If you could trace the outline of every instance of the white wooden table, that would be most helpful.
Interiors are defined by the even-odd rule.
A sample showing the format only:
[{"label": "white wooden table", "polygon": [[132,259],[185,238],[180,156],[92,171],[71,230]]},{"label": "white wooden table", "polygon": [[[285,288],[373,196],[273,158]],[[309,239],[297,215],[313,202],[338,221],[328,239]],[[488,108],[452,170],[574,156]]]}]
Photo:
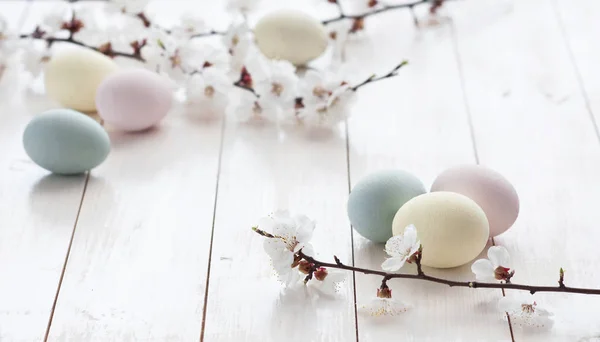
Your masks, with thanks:
[{"label": "white wooden table", "polygon": [[[452,289],[441,285],[411,281],[392,281],[394,292],[416,306],[406,315],[390,318],[370,318],[355,314],[355,306],[373,297],[380,279],[357,274],[346,281],[340,300],[312,303],[281,292],[259,238],[250,229],[257,219],[280,207],[309,215],[319,222],[314,241],[317,250],[363,267],[378,267],[384,257],[381,245],[374,245],[352,232],[344,209],[350,186],[369,173],[384,168],[402,168],[417,174],[428,187],[439,172],[456,164],[478,162],[496,169],[513,182],[520,195],[523,210],[514,228],[494,240],[509,249],[515,263],[517,282],[554,285],[561,267],[566,268],[568,285],[599,287],[600,237],[600,146],[597,122],[600,115],[600,47],[600,2],[589,0],[545,0],[483,1],[469,0],[448,4],[453,24],[417,30],[406,11],[390,12],[368,21],[363,39],[347,45],[347,61],[365,73],[384,71],[404,57],[411,62],[398,77],[366,87],[360,92],[350,120],[329,137],[317,139],[295,130],[281,134],[274,126],[254,127],[225,122],[205,123],[191,122],[178,112],[171,113],[159,129],[140,136],[111,134],[113,148],[108,160],[85,177],[53,177],[29,161],[21,145],[22,130],[33,114],[54,105],[41,95],[0,93],[0,341],[386,341],[600,341],[600,298],[578,295],[535,295],[554,309],[556,324],[552,331],[529,333],[511,327],[494,308],[501,290]],[[0,1],[0,12],[24,31],[31,30],[52,1]],[[165,1],[155,4],[169,19],[193,5],[189,1]],[[472,278],[468,265],[458,269],[428,272],[458,279]],[[321,7],[304,4],[309,11],[320,12]]]}]

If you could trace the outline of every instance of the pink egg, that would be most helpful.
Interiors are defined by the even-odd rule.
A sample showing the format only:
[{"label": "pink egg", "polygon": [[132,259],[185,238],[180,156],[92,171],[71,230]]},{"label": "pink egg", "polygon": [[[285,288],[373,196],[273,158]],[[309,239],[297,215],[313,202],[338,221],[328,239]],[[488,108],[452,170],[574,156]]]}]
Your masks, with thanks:
[{"label": "pink egg", "polygon": [[447,169],[438,176],[431,187],[431,191],[448,191],[458,193],[466,196],[470,198],[482,208],[488,218],[490,230],[490,237],[496,236],[506,231],[513,225],[517,218],[519,213],[519,199],[516,191],[512,184],[504,177],[497,172],[486,167],[478,165],[464,165]]},{"label": "pink egg", "polygon": [[99,114],[106,124],[125,131],[141,131],[154,126],[164,118],[171,108],[173,100],[173,93],[168,81],[155,73],[141,69],[120,71],[106,78],[99,86],[96,95],[96,106]]}]

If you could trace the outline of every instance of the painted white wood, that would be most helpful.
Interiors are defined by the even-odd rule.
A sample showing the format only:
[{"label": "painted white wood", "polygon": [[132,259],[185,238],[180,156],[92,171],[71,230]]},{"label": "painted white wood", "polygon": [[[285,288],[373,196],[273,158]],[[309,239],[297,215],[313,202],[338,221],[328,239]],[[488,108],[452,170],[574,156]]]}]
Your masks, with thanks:
[{"label": "painted white wood", "polygon": [[[499,4],[490,8],[499,14],[495,20],[475,26],[470,22],[468,7],[455,6],[459,54],[463,68],[468,104],[472,113],[481,163],[498,170],[514,183],[521,200],[521,214],[514,227],[496,239],[496,243],[507,247],[512,255],[516,272],[513,282],[552,285],[557,285],[560,266],[566,269],[566,284],[573,286],[598,287],[600,276],[593,268],[600,260],[597,247],[600,237],[597,226],[600,216],[596,199],[600,194],[600,150],[595,132],[551,1],[550,0],[515,1],[501,10]],[[539,306],[549,305],[555,313],[556,325],[550,332],[525,331],[515,328],[515,341],[597,341],[600,337],[600,298],[591,296],[552,294],[535,294]],[[567,7],[579,12],[589,25],[600,12],[589,12],[591,2],[580,1]],[[591,47],[595,44],[593,31],[579,30],[583,25],[569,26],[571,30],[578,30],[574,39],[579,44],[584,41]],[[578,44],[578,57],[585,59],[589,50]],[[592,67],[589,62],[577,65]],[[596,67],[588,72],[598,71]]]},{"label": "painted white wood", "polygon": [[250,230],[260,217],[278,209],[287,209],[294,213],[304,213],[318,222],[312,244],[321,257],[331,261],[334,253],[344,260],[350,260],[351,250],[349,227],[346,222],[344,207],[347,188],[344,134],[338,133],[320,138],[308,136],[293,130],[281,136],[274,127],[260,127],[229,124],[226,130],[216,216],[206,320],[205,341],[349,341],[354,339],[355,331],[351,274],[342,288],[341,299],[312,301],[297,291],[283,291],[273,274],[268,257],[263,250],[263,239]]},{"label": "painted white wood", "polygon": [[[110,130],[112,150],[107,160],[91,173],[52,323],[49,336],[49,341],[197,341],[200,336],[213,211],[221,130],[221,122],[206,123],[187,118],[182,111],[174,109],[157,129],[137,134],[125,134]],[[34,24],[56,2],[36,2],[32,5],[29,23]],[[163,11],[167,18],[170,12]]]},{"label": "painted white wood", "polygon": [[[36,100],[24,91],[22,74],[13,80],[8,71],[0,82],[0,145],[2,149],[0,156],[0,266],[0,341],[41,341],[45,334],[81,198],[85,177],[55,177],[31,162],[22,147],[22,131],[36,110],[27,103]],[[0,11],[13,29],[18,29],[23,24],[29,4],[21,1],[2,1],[0,5]]]},{"label": "painted white wood", "polygon": [[[368,38],[349,46],[346,53],[348,61],[363,68],[363,76],[367,78],[369,69],[384,72],[404,58],[409,59],[409,65],[399,73],[398,77],[363,88],[359,93],[359,99],[349,123],[350,159],[350,170],[352,185],[363,177],[380,169],[404,169],[418,176],[428,189],[436,176],[448,166],[475,162],[450,27],[446,25],[415,28],[407,10],[383,15],[366,21]],[[502,296],[501,290],[485,290],[479,292],[423,282],[394,280],[389,282],[394,297],[413,305],[413,309],[399,316],[389,318],[360,315],[358,325],[360,341],[379,341],[393,339],[413,341],[510,341],[509,327],[494,310],[493,302]],[[362,267],[379,268],[385,257],[382,244],[374,244],[354,233],[355,264]],[[357,274],[356,282],[358,306],[363,305],[375,296],[382,278]],[[471,268],[467,265],[456,269],[438,270],[425,268],[424,272],[456,279],[472,279]],[[407,265],[402,271],[415,272],[413,265]]]}]

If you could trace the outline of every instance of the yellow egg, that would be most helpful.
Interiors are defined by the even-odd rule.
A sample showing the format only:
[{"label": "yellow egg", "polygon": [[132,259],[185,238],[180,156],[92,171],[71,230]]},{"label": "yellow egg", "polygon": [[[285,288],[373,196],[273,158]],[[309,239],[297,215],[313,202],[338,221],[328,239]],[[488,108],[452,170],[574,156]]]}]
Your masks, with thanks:
[{"label": "yellow egg", "polygon": [[264,55],[272,59],[281,59],[286,60],[295,65],[303,65],[320,56],[326,50],[328,43],[327,33],[322,23],[308,14],[294,10],[279,10],[262,17],[256,25],[254,29],[254,34],[257,46]]},{"label": "yellow egg", "polygon": [[394,235],[402,233],[405,227],[411,224],[415,225],[418,237],[423,247],[423,254],[422,265],[438,268],[449,268],[463,265],[471,261],[478,256],[485,247],[489,236],[489,225],[485,213],[474,201],[463,195],[450,192],[432,192],[415,197],[403,205],[396,214],[393,221],[393,231]]},{"label": "yellow egg", "polygon": [[95,101],[96,91],[100,83],[110,74],[119,68],[117,64],[110,58],[100,53],[84,48],[68,48],[54,55],[45,67],[45,72],[44,76],[46,92],[48,96],[65,107],[79,111],[86,112],[92,112],[96,111]]}]

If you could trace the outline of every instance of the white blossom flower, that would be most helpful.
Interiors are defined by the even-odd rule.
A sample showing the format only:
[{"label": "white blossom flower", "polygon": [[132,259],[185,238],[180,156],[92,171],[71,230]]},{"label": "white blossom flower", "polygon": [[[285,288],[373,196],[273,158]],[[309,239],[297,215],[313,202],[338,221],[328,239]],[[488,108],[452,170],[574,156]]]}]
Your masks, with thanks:
[{"label": "white blossom flower", "polygon": [[552,312],[539,306],[532,296],[518,295],[514,297],[502,297],[498,303],[498,308],[501,312],[506,313],[510,316],[510,320],[513,327],[518,327],[526,329],[530,328],[547,329],[551,329],[554,323],[552,318],[553,314]]},{"label": "white blossom flower", "polygon": [[333,92],[325,102],[319,101],[304,101],[304,106],[299,113],[299,117],[302,121],[310,126],[321,126],[330,127],[346,119],[349,115],[349,108],[348,108],[354,97],[354,92],[350,90],[349,86],[341,86]]},{"label": "white blossom flower", "polygon": [[109,0],[106,7],[107,11],[115,13],[115,11],[120,12],[133,14],[137,14],[142,13],[148,4],[149,4],[150,0]]},{"label": "white blossom flower", "polygon": [[262,219],[258,226],[262,230],[270,233],[276,237],[268,238],[264,240],[264,249],[271,258],[274,268],[282,282],[287,285],[291,285],[295,281],[300,280],[300,272],[295,268],[294,261],[294,255],[301,250],[304,254],[309,255],[313,254],[312,246],[309,242],[312,236],[315,226],[315,222],[303,215],[293,217],[286,211],[278,211],[266,218]]},{"label": "white blossom flower", "polygon": [[205,22],[198,14],[194,13],[185,12],[179,20],[177,25],[173,27],[171,31],[173,36],[177,39],[184,40],[188,39],[197,34],[202,33],[206,31],[206,27]]},{"label": "white blossom flower", "polygon": [[6,19],[0,16],[0,67],[8,61],[17,52],[18,48],[18,38],[17,34],[9,29],[8,23]]},{"label": "white blossom flower", "polygon": [[350,31],[352,27],[352,22],[349,20],[341,20],[327,25],[327,29],[329,33],[329,40],[332,47],[333,55],[334,59],[341,60],[343,56],[344,49],[349,39]]},{"label": "white blossom flower", "polygon": [[280,114],[281,108],[270,102],[262,98],[257,97],[255,94],[248,91],[242,90],[237,103],[233,103],[227,110],[229,116],[231,116],[237,120],[242,122],[255,121],[267,121],[274,122],[278,120]]},{"label": "white blossom flower", "polygon": [[226,51],[208,44],[200,44],[190,41],[180,47],[181,62],[184,70],[191,71],[199,71],[208,68],[217,68],[224,71],[229,69],[229,56]]},{"label": "white blossom flower", "polygon": [[244,14],[246,14],[252,10],[256,8],[257,8],[261,1],[262,0],[227,0],[227,5],[226,7],[228,11],[236,13],[237,12]]},{"label": "white blossom flower", "polygon": [[256,91],[265,101],[272,102],[283,107],[292,105],[297,93],[297,88],[298,78],[295,73],[295,68],[289,61],[271,60],[261,59],[257,54],[256,57],[248,61],[247,66],[248,71],[252,76],[254,83],[254,87]]},{"label": "white blossom flower", "polygon": [[420,241],[418,240],[417,233],[415,226],[411,224],[405,228],[403,233],[392,237],[386,242],[385,251],[390,257],[383,262],[381,266],[384,271],[391,272],[398,271],[412,255],[418,252],[420,245]]},{"label": "white blossom flower", "polygon": [[58,32],[64,29],[63,26],[66,23],[70,22],[73,16],[73,12],[72,8],[68,3],[64,2],[57,2],[49,11],[45,13],[41,21],[41,28],[49,35],[53,35]]},{"label": "white blossom flower", "polygon": [[186,80],[193,70],[192,65],[197,54],[196,50],[187,46],[179,46],[175,40],[167,36],[167,37],[152,38],[148,43],[141,51],[141,55],[146,61],[146,68],[167,76],[176,82],[180,82]]},{"label": "white blossom flower", "polygon": [[231,56],[230,63],[232,70],[236,72],[240,71],[249,55],[252,54],[258,53],[258,51],[251,51],[253,46],[250,29],[245,21],[240,23],[235,23],[231,25],[222,39],[223,42],[228,51]]},{"label": "white blossom flower", "polygon": [[36,41],[32,39],[31,40],[27,40],[23,43],[24,48],[22,60],[25,70],[29,71],[34,78],[38,77],[41,73],[45,65],[45,63],[49,61],[50,57],[50,51],[45,43],[41,41]]},{"label": "white blossom flower", "polygon": [[186,88],[188,111],[191,114],[202,117],[213,117],[219,115],[224,112],[228,102],[228,93],[232,86],[232,82],[229,80],[224,72],[215,68],[208,68],[202,72],[192,75],[188,81]]},{"label": "white blossom flower", "polygon": [[322,267],[313,272],[313,278],[308,284],[311,288],[315,290],[320,294],[324,296],[332,297],[336,295],[340,290],[341,286],[346,279],[347,275],[345,272],[333,269],[327,269]]},{"label": "white blossom flower", "polygon": [[377,296],[371,300],[367,304],[360,306],[360,311],[367,314],[371,316],[396,316],[401,314],[407,311],[412,308],[412,306],[400,300],[396,299],[392,299],[392,290],[386,287],[387,288],[377,290]]},{"label": "white blossom flower", "polygon": [[490,282],[506,280],[510,280],[514,273],[510,268],[510,256],[505,247],[499,246],[493,246],[488,249],[488,259],[480,259],[474,262],[471,267],[472,272],[474,273],[478,281]]}]

